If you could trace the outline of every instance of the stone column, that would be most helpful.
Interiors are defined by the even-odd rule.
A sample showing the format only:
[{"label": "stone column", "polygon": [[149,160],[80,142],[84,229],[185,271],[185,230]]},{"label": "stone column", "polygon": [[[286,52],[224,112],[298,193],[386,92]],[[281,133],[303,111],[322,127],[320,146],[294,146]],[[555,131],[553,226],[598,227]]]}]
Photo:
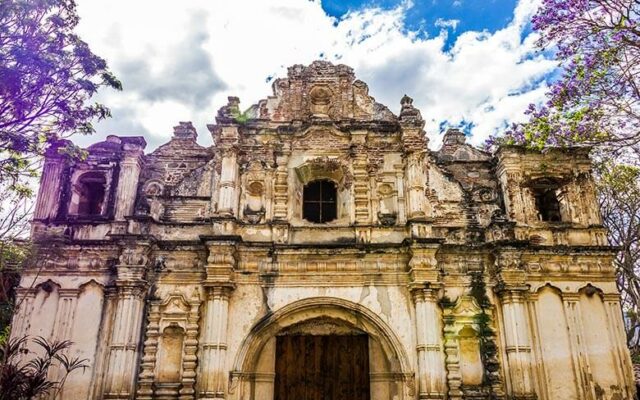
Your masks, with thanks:
[{"label": "stone column", "polygon": [[190,304],[190,310],[187,318],[187,322],[185,334],[184,353],[182,363],[183,372],[182,379],[182,387],[180,390],[180,400],[189,400],[195,398],[196,391],[195,387],[197,372],[196,373],[198,359],[197,354],[198,349],[199,317],[200,301],[192,301]]},{"label": "stone column", "polygon": [[79,293],[79,289],[59,289],[58,309],[57,310],[55,322],[52,335],[52,340],[68,340],[71,336],[71,332],[74,321],[76,306]]},{"label": "stone column", "polygon": [[288,198],[289,194],[288,187],[288,167],[290,152],[290,145],[284,142],[282,151],[276,155],[277,168],[275,172],[275,178],[273,192],[273,219],[277,221],[287,221],[288,217]]},{"label": "stone column", "polygon": [[371,223],[370,212],[369,179],[367,170],[368,160],[365,146],[367,133],[366,131],[352,131],[351,136],[352,148],[354,149],[354,153],[352,157],[352,165],[354,177],[353,188],[353,198],[355,222],[356,225],[363,225]]},{"label": "stone column", "polygon": [[237,150],[236,145],[239,138],[238,126],[222,126],[218,145],[221,150],[222,157],[221,164],[219,190],[219,195],[217,209],[217,213],[222,216],[237,216],[238,198],[237,188],[238,174]]},{"label": "stone column", "polygon": [[573,362],[576,388],[579,398],[578,400],[583,400],[585,394],[590,393],[595,399],[595,395],[590,377],[591,371],[586,355],[587,353],[585,348],[584,337],[581,331],[581,320],[579,298],[579,293],[562,293],[562,298],[564,306],[568,329],[569,340]]},{"label": "stone column", "polygon": [[140,372],[136,400],[152,400],[154,395],[153,386],[155,375],[155,370],[160,333],[159,331],[160,313],[158,304],[151,304],[148,314],[148,322],[145,333],[146,337],[144,344],[144,353],[141,360]]},{"label": "stone column", "polygon": [[237,208],[237,203],[236,184],[238,173],[237,156],[233,150],[226,150],[223,154],[221,174],[218,207],[218,214],[226,216],[234,216]]},{"label": "stone column", "polygon": [[[30,325],[30,313],[32,312],[33,304],[37,291],[36,289],[30,288],[18,287],[16,290],[16,302],[19,306],[13,315],[13,319],[11,332],[14,339],[28,334],[28,328]],[[25,279],[24,276],[21,281]]]},{"label": "stone column", "polygon": [[435,289],[424,288],[422,289],[414,289],[412,293],[416,312],[416,328],[418,367],[419,399],[445,399],[445,368],[443,356],[441,315],[438,311],[437,296]]},{"label": "stone column", "polygon": [[424,203],[426,200],[424,190],[425,192],[425,174],[423,168],[423,152],[416,151],[410,154],[407,159],[406,174],[406,187],[408,204],[407,211],[407,218],[408,220],[425,218]]},{"label": "stone column", "polygon": [[150,242],[142,244],[129,243],[123,246],[117,269],[115,309],[109,343],[104,399],[132,399],[135,392],[135,380],[138,368],[137,364],[141,337],[142,324],[144,315],[145,301],[148,285],[145,279],[148,262],[148,253],[150,249]]},{"label": "stone column", "polygon": [[508,371],[512,386],[512,394],[514,400],[533,400],[537,398],[535,393],[533,377],[532,362],[532,352],[530,332],[530,326],[526,304],[526,287],[503,289],[499,294],[501,298],[504,327],[505,346],[507,355]]},{"label": "stone column", "polygon": [[396,178],[398,197],[397,199],[398,203],[398,224],[405,224],[407,219],[406,216],[406,203],[405,198],[404,179],[404,175],[402,169],[396,173]]},{"label": "stone column", "polygon": [[198,377],[198,385],[199,399],[225,399],[227,378],[226,366],[227,335],[229,299],[231,293],[234,288],[233,274],[236,263],[235,254],[235,244],[231,241],[211,241],[207,243],[209,250],[208,264],[206,268],[207,275],[204,285],[207,292],[204,314],[204,320],[200,343],[200,369]]},{"label": "stone column", "polygon": [[143,152],[145,144],[143,139],[140,144],[123,137],[124,153],[119,165],[120,169],[116,193],[115,212],[115,219],[118,221],[124,221],[125,217],[133,214],[137,192],[140,171],[141,171]]},{"label": "stone column", "polygon": [[65,146],[68,141],[60,141],[53,144],[47,150],[35,208],[34,213],[34,220],[56,219],[60,206],[60,199],[63,187],[63,175],[67,166],[66,157],[58,153],[58,149]]},{"label": "stone column", "polygon": [[200,398],[205,399],[221,399],[225,398],[225,386],[226,378],[224,373],[226,356],[227,342],[226,344],[229,297],[232,289],[229,287],[208,287],[205,311],[205,320],[201,343],[201,371],[199,375],[200,393]]},{"label": "stone column", "polygon": [[603,299],[608,322],[612,348],[615,348],[615,355],[616,365],[622,378],[622,381],[625,382],[624,389],[627,398],[633,398],[633,388],[635,385],[635,378],[633,374],[633,367],[627,345],[625,339],[625,333],[621,318],[622,314],[620,302],[620,298],[617,292],[612,294],[604,294]]},{"label": "stone column", "polygon": [[437,298],[438,290],[441,286],[441,278],[436,255],[440,244],[430,244],[414,244],[411,248],[411,258],[409,262],[409,276],[410,282],[409,287],[412,293],[416,312],[416,328],[418,367],[418,393],[420,399],[445,399],[446,375],[443,342],[443,322],[441,314],[438,309]]}]

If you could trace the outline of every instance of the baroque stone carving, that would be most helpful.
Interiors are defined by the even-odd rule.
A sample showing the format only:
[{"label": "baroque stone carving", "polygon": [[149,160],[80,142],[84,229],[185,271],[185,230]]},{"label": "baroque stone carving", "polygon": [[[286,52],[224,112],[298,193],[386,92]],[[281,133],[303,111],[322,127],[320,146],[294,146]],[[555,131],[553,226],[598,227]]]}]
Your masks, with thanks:
[{"label": "baroque stone carving", "polygon": [[[543,153],[515,146],[503,146],[492,154],[471,146],[461,130],[448,129],[439,150],[430,150],[423,117],[408,95],[400,99],[398,116],[376,101],[350,67],[318,61],[306,66],[295,65],[273,83],[273,94],[248,107],[232,96],[207,127],[215,146],[199,146],[195,126],[185,121],[176,125],[170,141],[145,155],[143,138],[113,136],[88,148],[86,160],[65,159],[52,148],[47,151],[31,234],[40,252],[22,271],[22,285],[17,291],[21,306],[14,319],[15,335],[35,335],[76,342],[74,350],[91,365],[84,374],[71,374],[63,395],[80,399],[176,399],[241,400],[297,397],[278,383],[293,379],[291,370],[275,369],[291,354],[302,359],[308,353],[287,336],[322,335],[337,343],[322,350],[342,365],[341,378],[329,383],[339,391],[345,382],[361,382],[370,400],[481,400],[588,399],[596,393],[604,399],[631,399],[634,395],[631,362],[622,337],[622,318],[612,262],[616,252],[608,246],[600,218],[587,149],[551,149]],[[339,341],[342,335],[363,336],[357,358]],[[313,365],[297,372],[308,374],[308,388],[319,387]],[[311,222],[303,217],[324,212],[332,217]],[[105,196],[87,197],[91,187]],[[98,211],[78,218],[79,209]],[[287,342],[292,349],[277,348]]]}]

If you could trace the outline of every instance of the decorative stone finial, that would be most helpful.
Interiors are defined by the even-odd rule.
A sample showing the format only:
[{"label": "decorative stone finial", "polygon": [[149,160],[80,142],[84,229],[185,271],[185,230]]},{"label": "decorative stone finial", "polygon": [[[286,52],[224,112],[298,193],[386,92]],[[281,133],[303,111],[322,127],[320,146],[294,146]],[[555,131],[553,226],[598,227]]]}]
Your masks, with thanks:
[{"label": "decorative stone finial", "polygon": [[443,138],[443,145],[457,145],[464,144],[466,140],[465,134],[457,128],[449,128],[446,132]]},{"label": "decorative stone finial", "polygon": [[400,122],[403,123],[412,124],[418,126],[423,126],[424,122],[422,119],[421,114],[419,110],[413,106],[413,99],[405,94],[402,98],[401,101]]},{"label": "decorative stone finial", "polygon": [[174,127],[174,139],[191,139],[196,140],[197,136],[197,132],[191,121],[185,122],[179,122],[179,125]]},{"label": "decorative stone finial", "polygon": [[217,113],[216,121],[221,124],[225,124],[234,123],[236,119],[240,114],[239,104],[240,102],[239,98],[234,96],[228,96],[228,104],[220,108]]}]

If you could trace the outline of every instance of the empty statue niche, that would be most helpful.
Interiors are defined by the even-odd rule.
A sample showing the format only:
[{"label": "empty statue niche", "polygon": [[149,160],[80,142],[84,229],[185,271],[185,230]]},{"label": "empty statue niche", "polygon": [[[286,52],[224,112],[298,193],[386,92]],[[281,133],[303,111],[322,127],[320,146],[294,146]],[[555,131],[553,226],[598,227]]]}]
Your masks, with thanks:
[{"label": "empty statue niche", "polygon": [[303,218],[309,222],[322,223],[333,221],[337,218],[337,188],[335,183],[329,180],[316,180],[310,182],[304,186],[303,195]]},{"label": "empty statue niche", "polygon": [[69,209],[69,213],[73,215],[84,216],[98,216],[103,215],[105,207],[106,193],[106,181],[105,174],[100,172],[88,172],[83,174],[78,178],[73,186],[73,192],[71,202]]},{"label": "empty statue niche", "polygon": [[562,209],[561,205],[562,195],[561,186],[556,180],[550,179],[541,179],[533,182],[530,186],[535,201],[535,205],[538,215],[538,220],[545,222],[562,222]]},{"label": "empty statue niche", "polygon": [[383,183],[378,188],[378,196],[379,200],[378,211],[378,219],[383,226],[390,226],[396,223],[397,216],[396,203],[397,205],[396,193],[392,185],[388,183]]},{"label": "empty statue niche", "polygon": [[460,356],[460,370],[463,385],[468,386],[474,386],[481,385],[483,381],[483,373],[484,375],[480,351],[480,342],[476,331],[469,325],[465,325],[458,333]]},{"label": "empty statue niche", "polygon": [[247,185],[245,192],[245,200],[244,217],[251,223],[259,223],[265,214],[264,197],[264,193],[265,191],[263,183],[258,181],[253,181]]},{"label": "empty statue niche", "polygon": [[163,330],[160,342],[160,349],[157,361],[157,379],[159,383],[170,384],[177,384],[181,382],[182,360],[184,337],[185,332],[182,327],[175,325],[170,325]]}]

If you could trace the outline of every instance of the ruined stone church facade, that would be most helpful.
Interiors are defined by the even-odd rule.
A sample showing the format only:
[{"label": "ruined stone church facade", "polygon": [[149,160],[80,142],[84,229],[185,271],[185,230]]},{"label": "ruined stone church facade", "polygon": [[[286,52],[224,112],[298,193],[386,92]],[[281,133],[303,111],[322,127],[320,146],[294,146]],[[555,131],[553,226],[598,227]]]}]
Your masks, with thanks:
[{"label": "ruined stone church facade", "polygon": [[23,300],[14,321],[13,334],[73,340],[70,355],[88,359],[89,369],[71,375],[63,391],[64,399],[391,400],[430,399],[608,400],[633,398],[634,386],[612,262],[615,252],[608,244],[599,213],[587,149],[559,149],[541,153],[517,147],[502,147],[492,155],[468,145],[462,132],[449,130],[439,151],[429,151],[420,113],[405,95],[398,116],[369,96],[367,86],[346,66],[317,61],[308,66],[296,65],[273,84],[273,94],[242,113],[237,98],[230,97],[209,128],[215,144],[209,148],[198,145],[193,125],[181,121],[169,142],[146,155],[143,137],[112,136],[87,148],[86,159],[69,159],[52,146],[47,155],[31,233],[42,254],[23,274],[18,294]]}]

